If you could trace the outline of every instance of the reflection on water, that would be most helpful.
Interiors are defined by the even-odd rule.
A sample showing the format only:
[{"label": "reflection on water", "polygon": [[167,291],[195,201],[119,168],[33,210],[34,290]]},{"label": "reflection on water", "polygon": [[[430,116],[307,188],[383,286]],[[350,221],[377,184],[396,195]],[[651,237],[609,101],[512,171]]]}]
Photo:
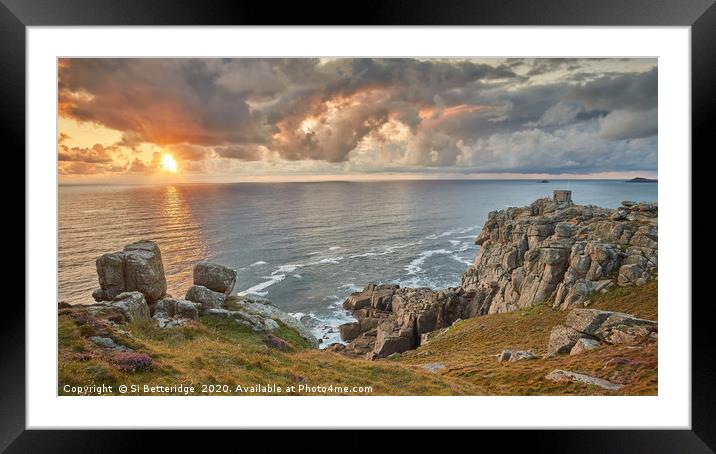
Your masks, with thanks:
[{"label": "reflection on water", "polygon": [[101,254],[121,249],[124,245],[142,239],[154,240],[160,244],[168,283],[168,292],[176,296],[183,295],[191,282],[191,267],[193,262],[207,255],[207,248],[200,228],[191,209],[185,199],[185,194],[191,187],[169,186],[165,187],[95,187],[91,189],[79,187],[61,187],[59,193],[59,299],[72,303],[92,303],[90,293],[97,285],[94,260]]}]

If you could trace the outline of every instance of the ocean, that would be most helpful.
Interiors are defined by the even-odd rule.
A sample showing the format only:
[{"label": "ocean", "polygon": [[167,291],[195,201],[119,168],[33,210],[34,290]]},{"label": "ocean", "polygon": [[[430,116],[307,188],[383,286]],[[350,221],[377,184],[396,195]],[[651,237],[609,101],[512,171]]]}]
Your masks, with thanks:
[{"label": "ocean", "polygon": [[161,249],[170,295],[182,298],[191,284],[193,262],[208,259],[238,270],[235,293],[256,295],[271,299],[277,306],[305,322],[326,345],[339,340],[337,325],[354,319],[340,307],[346,296],[370,283],[396,283],[402,286],[441,288],[459,285],[461,275],[473,261],[479,247],[473,243],[490,211],[528,204],[540,197],[550,197],[554,189],[571,189],[574,203],[616,208],[624,200],[657,202],[657,184],[607,180],[555,181],[541,183],[530,180],[449,180],[439,181],[200,184],[157,186],[59,186],[59,300],[74,304],[92,303],[91,291],[98,286],[94,260],[101,254],[121,249],[124,245],[144,238],[156,241]]}]

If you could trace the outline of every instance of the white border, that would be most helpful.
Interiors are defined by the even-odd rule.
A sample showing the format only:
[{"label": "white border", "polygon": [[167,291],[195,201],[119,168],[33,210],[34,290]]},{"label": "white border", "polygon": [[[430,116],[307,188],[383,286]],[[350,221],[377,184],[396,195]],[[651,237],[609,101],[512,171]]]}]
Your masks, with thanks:
[{"label": "white border", "polygon": [[[690,263],[690,28],[686,27],[562,27],[558,28],[512,27],[309,28],[159,27],[28,27],[27,32],[27,294],[27,428],[182,427],[344,427],[348,426],[419,427],[547,428],[551,427],[660,428],[690,428],[690,352]],[[556,56],[659,56],[659,193],[661,242],[659,296],[660,302],[659,395],[655,397],[140,397],[57,397],[56,344],[57,233],[56,228],[56,58],[60,56]]]}]

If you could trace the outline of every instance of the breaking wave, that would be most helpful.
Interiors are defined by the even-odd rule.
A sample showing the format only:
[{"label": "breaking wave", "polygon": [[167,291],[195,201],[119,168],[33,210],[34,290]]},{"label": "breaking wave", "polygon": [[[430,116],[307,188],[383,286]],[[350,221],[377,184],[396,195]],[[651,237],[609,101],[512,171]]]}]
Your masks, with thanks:
[{"label": "breaking wave", "polygon": [[446,255],[452,252],[445,249],[439,249],[437,250],[430,250],[424,251],[420,253],[419,257],[410,262],[405,268],[405,271],[410,275],[416,274],[423,271],[422,266],[427,259],[435,255]]}]

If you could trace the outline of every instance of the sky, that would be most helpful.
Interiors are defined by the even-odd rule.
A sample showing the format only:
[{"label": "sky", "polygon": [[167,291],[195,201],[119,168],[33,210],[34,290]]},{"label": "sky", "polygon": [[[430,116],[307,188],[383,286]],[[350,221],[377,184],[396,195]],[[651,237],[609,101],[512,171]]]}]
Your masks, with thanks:
[{"label": "sky", "polygon": [[350,180],[446,178],[622,178],[657,177],[657,59],[479,59],[366,58],[98,59],[58,59],[58,170],[60,183],[137,183]]}]

